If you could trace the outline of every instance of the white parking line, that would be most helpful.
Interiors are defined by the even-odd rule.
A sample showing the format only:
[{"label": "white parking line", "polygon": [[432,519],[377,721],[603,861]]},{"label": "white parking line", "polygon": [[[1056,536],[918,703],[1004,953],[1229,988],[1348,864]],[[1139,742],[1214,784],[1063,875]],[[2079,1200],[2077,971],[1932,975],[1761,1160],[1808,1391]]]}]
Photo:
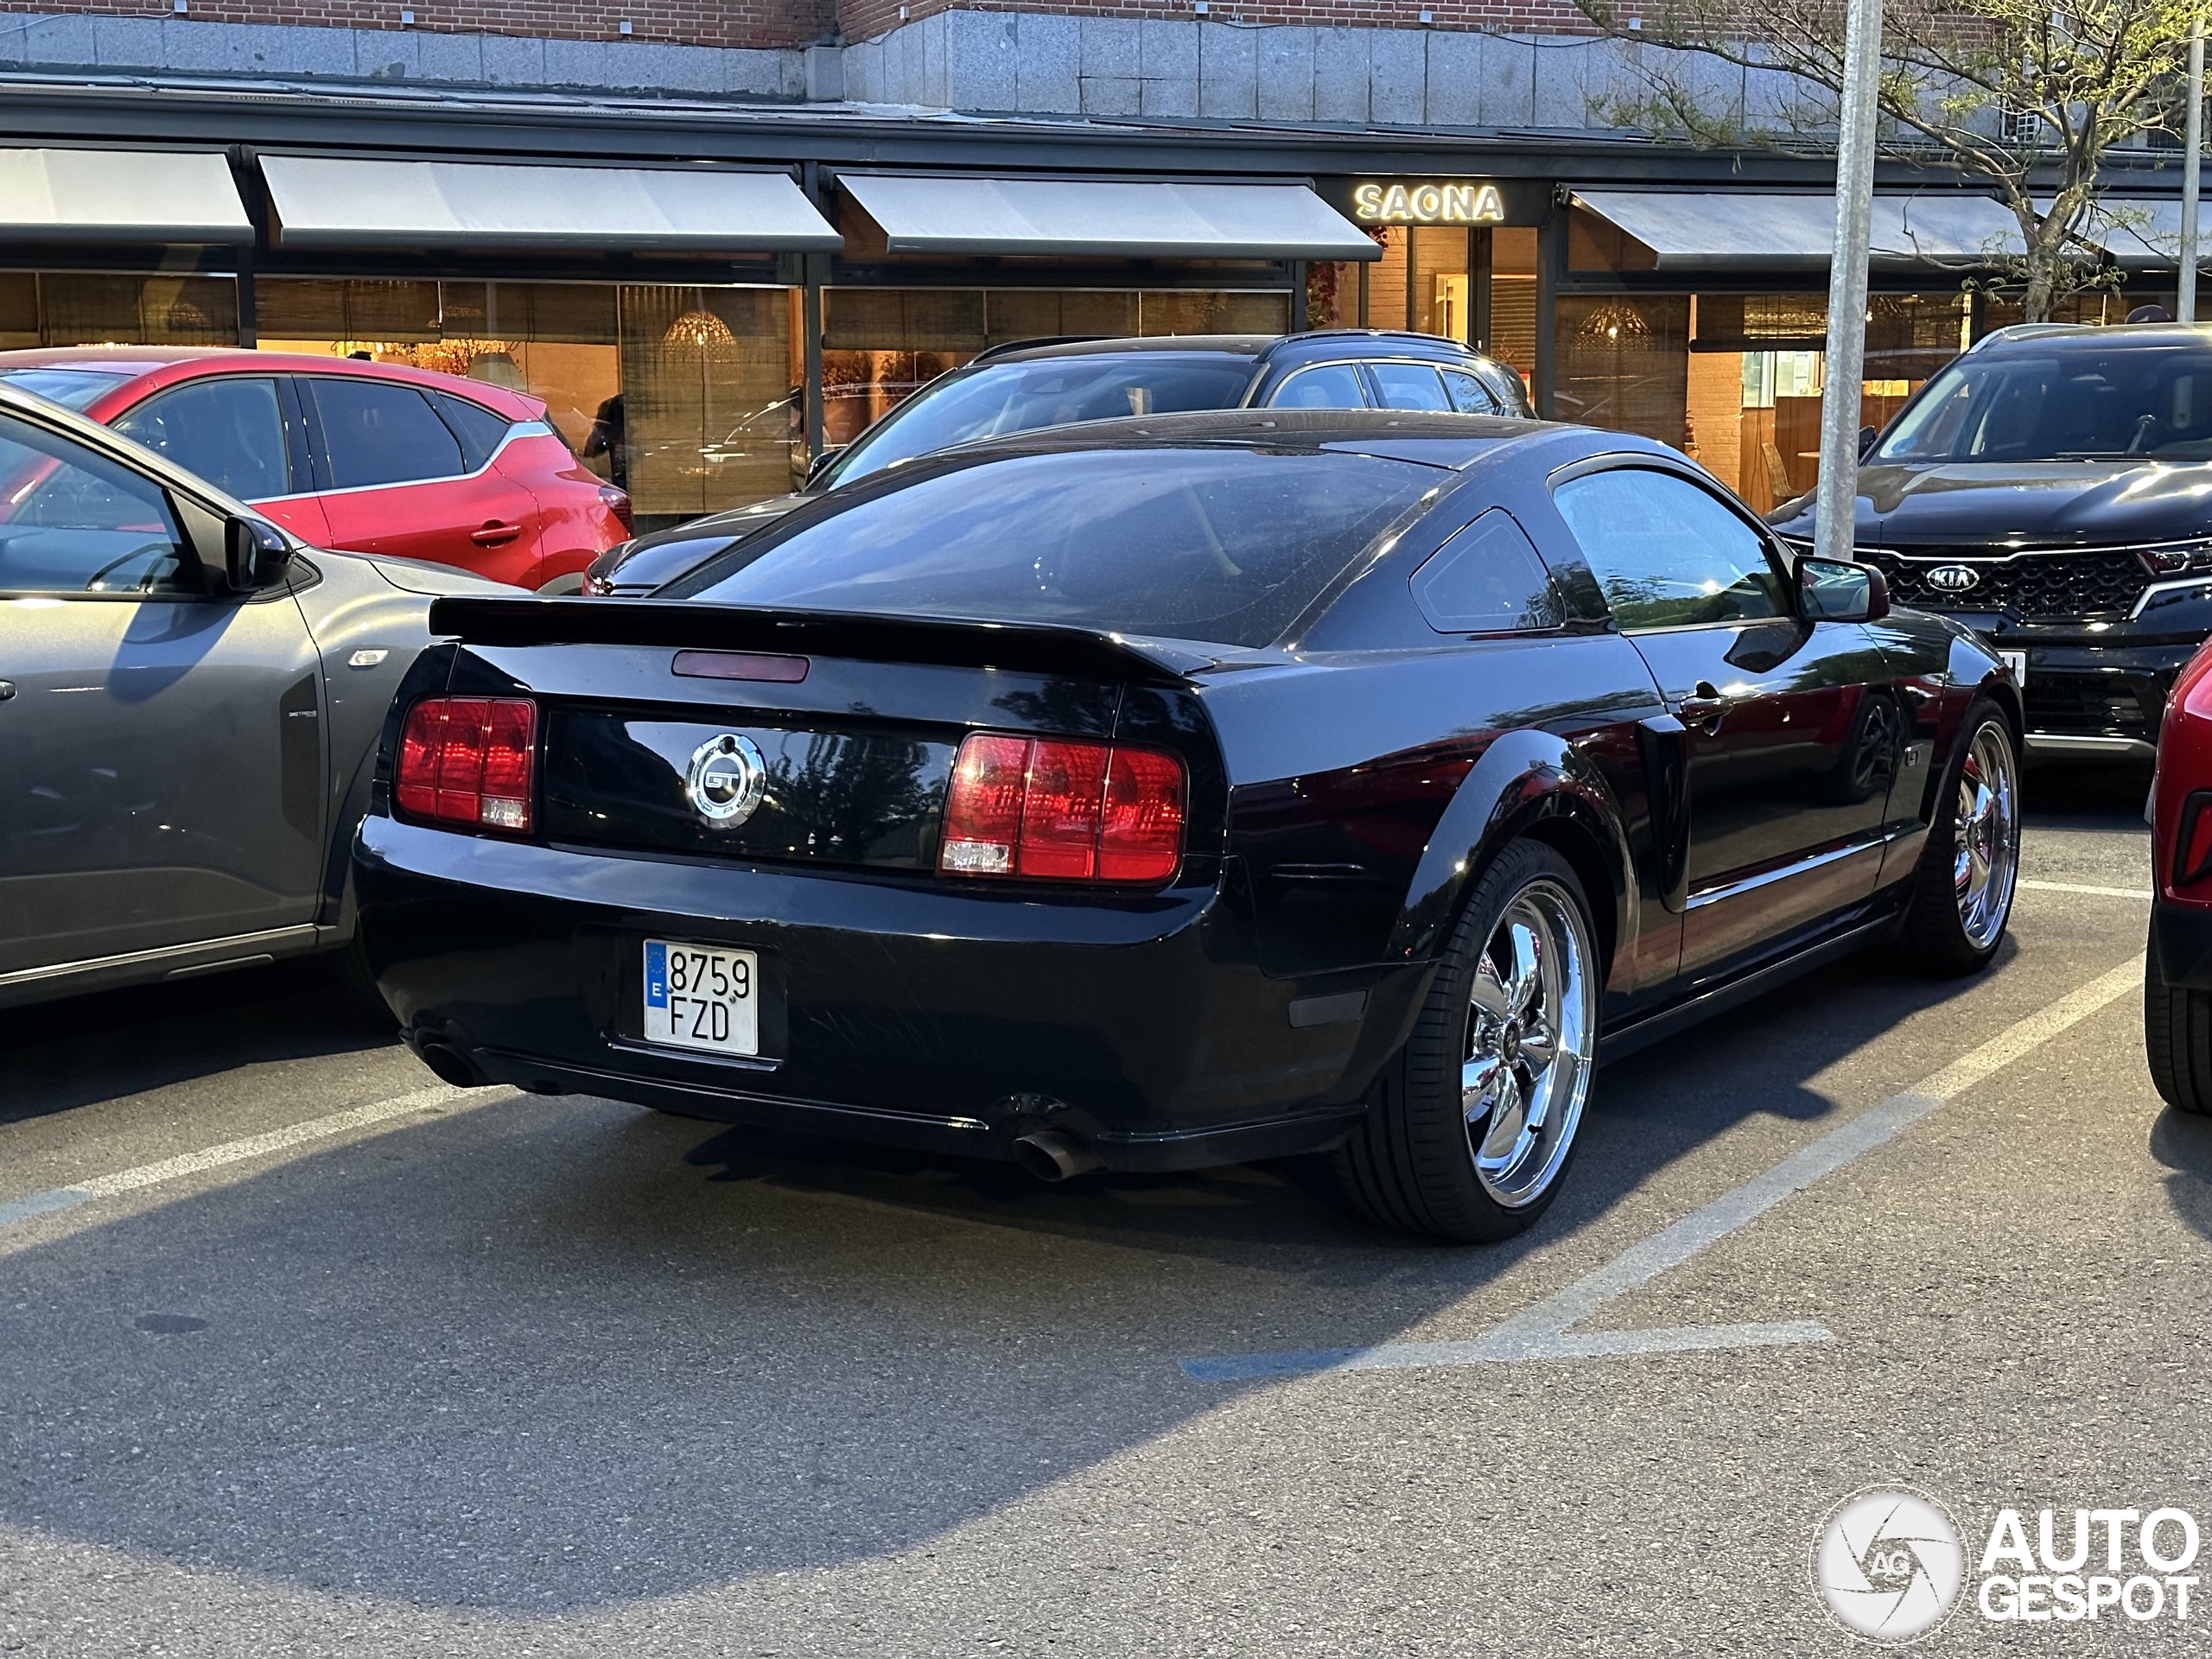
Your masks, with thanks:
[{"label": "white parking line", "polygon": [[2150,890],[2021,879],[2017,883],[2018,889],[2149,900],[2156,895]]},{"label": "white parking line", "polygon": [[399,1127],[397,1120],[426,1112],[448,1109],[466,1097],[469,1108],[510,1096],[504,1090],[464,1090],[440,1084],[394,1098],[355,1108],[168,1159],[86,1179],[71,1186],[44,1191],[0,1204],[0,1228],[104,1198],[147,1188],[308,1143],[379,1125]]},{"label": "white parking line", "polygon": [[1798,1344],[1834,1339],[1828,1328],[1814,1321],[1594,1332],[1573,1330],[1608,1305],[1694,1255],[1817,1180],[1885,1144],[1900,1130],[2141,985],[2144,961],[2139,956],[2056,1001],[1904,1090],[1850,1120],[1762,1173],[1636,1244],[1605,1265],[1471,1340],[1378,1344],[1364,1347],[1186,1358],[1179,1363],[1185,1374],[1201,1381],[1230,1381],[1337,1371],[1385,1370]]}]

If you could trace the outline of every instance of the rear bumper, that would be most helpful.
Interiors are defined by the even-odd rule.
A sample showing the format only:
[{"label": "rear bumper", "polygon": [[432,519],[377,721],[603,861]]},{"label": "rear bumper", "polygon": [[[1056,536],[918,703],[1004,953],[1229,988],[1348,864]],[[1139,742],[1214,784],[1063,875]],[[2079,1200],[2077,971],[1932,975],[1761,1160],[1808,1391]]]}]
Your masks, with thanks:
[{"label": "rear bumper", "polygon": [[[1046,1126],[1078,1136],[1118,1169],[1182,1168],[1315,1149],[1342,1137],[1382,1057],[1397,1046],[1428,971],[1420,964],[1300,980],[1270,979],[1256,969],[1248,918],[1211,887],[1127,897],[947,890],[929,878],[860,879],[508,842],[368,817],[354,849],[362,936],[379,982],[413,1041],[448,1044],[491,1080],[542,1091],[587,1092],[710,1117],[999,1158],[1019,1135]],[[649,936],[745,947],[760,954],[762,1055],[755,1060],[699,1056],[645,1045],[639,1034],[642,941]]]},{"label": "rear bumper", "polygon": [[2149,946],[2155,954],[2165,982],[2173,988],[2212,990],[2212,908],[2177,903],[2163,898],[2153,904]]}]

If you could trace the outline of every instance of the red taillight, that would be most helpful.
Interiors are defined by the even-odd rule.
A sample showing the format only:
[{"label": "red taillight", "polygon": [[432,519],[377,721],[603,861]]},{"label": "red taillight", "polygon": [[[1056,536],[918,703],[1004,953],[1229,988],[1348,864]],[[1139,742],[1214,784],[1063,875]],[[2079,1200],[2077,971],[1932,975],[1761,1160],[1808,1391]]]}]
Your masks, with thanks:
[{"label": "red taillight", "polygon": [[1160,883],[1173,876],[1180,861],[1186,791],[1185,765],[1173,753],[1085,741],[976,734],[964,740],[956,758],[947,797],[938,868],[940,874],[1020,877],[1044,880]]},{"label": "red taillight", "polygon": [[2176,847],[2172,880],[2176,887],[2191,886],[2212,875],[2212,791],[2199,791],[2191,794],[2183,804]]},{"label": "red taillight", "polygon": [[611,485],[601,485],[598,493],[602,502],[620,522],[627,535],[635,536],[633,512],[631,499],[625,490]]},{"label": "red taillight", "polygon": [[403,730],[394,789],[396,805],[408,817],[525,835],[532,830],[537,710],[530,699],[427,698],[410,708]]},{"label": "red taillight", "polygon": [[1185,772],[1179,758],[1157,751],[1116,747],[1108,771],[1099,846],[1098,879],[1109,881],[1160,881],[1173,874],[1179,861],[1185,813]]}]

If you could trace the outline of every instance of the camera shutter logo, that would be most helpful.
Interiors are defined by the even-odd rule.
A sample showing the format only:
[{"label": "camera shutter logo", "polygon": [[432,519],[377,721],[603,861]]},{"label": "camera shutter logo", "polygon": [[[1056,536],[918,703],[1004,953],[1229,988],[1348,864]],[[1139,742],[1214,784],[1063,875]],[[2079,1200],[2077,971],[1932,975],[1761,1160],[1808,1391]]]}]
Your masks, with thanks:
[{"label": "camera shutter logo", "polygon": [[1942,592],[1955,594],[1968,591],[1980,584],[1980,574],[1970,566],[1952,563],[1936,566],[1928,570],[1925,579],[1929,586]]},{"label": "camera shutter logo", "polygon": [[1838,1622],[1855,1634],[1885,1643],[1904,1645],[1934,1630],[1949,1616],[1958,1599],[1965,1573],[1965,1552],[1956,1522],[1938,1501],[1910,1488],[1866,1489],[1844,1500],[1830,1512],[1814,1541],[1813,1578],[1823,1601]]},{"label": "camera shutter logo", "polygon": [[685,794],[696,813],[712,827],[724,829],[738,827],[752,816],[765,798],[767,769],[757,744],[745,735],[725,733],[701,745],[692,755],[687,772]]}]

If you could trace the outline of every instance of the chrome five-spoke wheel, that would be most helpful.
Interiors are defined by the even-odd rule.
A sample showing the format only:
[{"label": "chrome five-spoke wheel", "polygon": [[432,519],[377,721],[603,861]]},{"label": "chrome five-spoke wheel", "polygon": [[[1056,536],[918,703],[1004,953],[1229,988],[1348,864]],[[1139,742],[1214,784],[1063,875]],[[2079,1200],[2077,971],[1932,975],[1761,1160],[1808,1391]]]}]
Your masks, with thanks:
[{"label": "chrome five-spoke wheel", "polygon": [[1953,880],[1961,927],[1975,950],[1988,950],[2002,933],[2009,914],[2017,873],[2018,820],[2017,768],[2008,732],[1996,721],[1986,721],[1974,731],[1961,767],[1955,805]]},{"label": "chrome five-spoke wheel", "polygon": [[1522,1208],[1544,1196],[1564,1164],[1580,1122],[1594,1061],[1597,1029],[1593,955],[1580,907],[1557,881],[1540,877],[1522,888],[1504,906],[1478,961],[1470,983],[1466,1054],[1461,1068],[1461,1099],[1477,1178],[1493,1201],[1508,1208]]}]

